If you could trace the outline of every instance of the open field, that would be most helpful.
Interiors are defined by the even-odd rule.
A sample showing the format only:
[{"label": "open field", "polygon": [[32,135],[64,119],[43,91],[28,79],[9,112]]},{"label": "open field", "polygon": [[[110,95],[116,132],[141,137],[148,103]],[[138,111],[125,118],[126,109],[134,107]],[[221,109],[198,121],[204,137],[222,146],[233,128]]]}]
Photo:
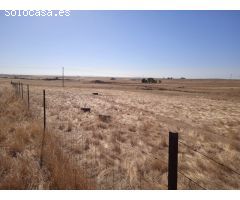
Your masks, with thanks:
[{"label": "open field", "polygon": [[[47,126],[49,130],[55,132],[61,142],[62,151],[69,155],[72,160],[79,165],[89,178],[94,179],[97,189],[167,189],[168,131],[177,131],[180,135],[180,139],[196,150],[205,154],[217,161],[224,164],[240,174],[240,80],[162,80],[162,84],[141,84],[139,79],[130,79],[124,78],[113,80],[109,78],[70,78],[65,81],[65,87],[61,88],[61,80],[42,80],[31,77],[35,79],[14,79],[0,78],[0,88],[12,89],[9,81],[19,81],[30,86],[30,107],[38,121],[42,119],[42,90],[46,89],[47,113]],[[179,143],[179,169],[186,175],[203,187],[209,189],[240,189],[240,176],[227,168],[207,159]],[[179,173],[178,189],[202,189]],[[81,111],[82,106],[92,108],[90,113]],[[93,95],[94,91],[100,95]]]}]

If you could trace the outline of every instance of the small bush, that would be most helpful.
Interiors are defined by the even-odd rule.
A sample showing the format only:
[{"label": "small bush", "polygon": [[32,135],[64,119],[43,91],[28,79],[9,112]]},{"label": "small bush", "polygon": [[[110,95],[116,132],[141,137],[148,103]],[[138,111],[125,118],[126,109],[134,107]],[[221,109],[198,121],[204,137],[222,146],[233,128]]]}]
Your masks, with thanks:
[{"label": "small bush", "polygon": [[[152,84],[153,83],[157,83],[157,82],[158,81],[153,78],[148,78],[146,79],[144,78],[140,81],[143,83],[147,83]],[[158,83],[162,83],[161,82],[159,79],[160,82]]]}]

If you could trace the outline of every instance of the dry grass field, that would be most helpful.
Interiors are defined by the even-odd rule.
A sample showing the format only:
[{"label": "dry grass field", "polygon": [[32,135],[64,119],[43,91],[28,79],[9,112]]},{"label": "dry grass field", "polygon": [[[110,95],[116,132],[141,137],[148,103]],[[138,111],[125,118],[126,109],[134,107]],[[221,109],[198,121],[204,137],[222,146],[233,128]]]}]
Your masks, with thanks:
[{"label": "dry grass field", "polygon": [[[31,188],[57,188],[128,189],[167,189],[168,131],[178,131],[180,140],[191,147],[194,151],[179,142],[179,170],[196,183],[192,182],[181,174],[178,174],[178,189],[201,189],[200,185],[207,189],[240,189],[240,80],[162,80],[162,84],[143,84],[137,79],[118,78],[114,80],[107,78],[83,78],[79,77],[69,78],[65,81],[65,88],[61,87],[61,80],[41,80],[34,76],[34,79],[15,79],[0,78],[1,99],[9,91],[13,91],[9,81],[19,81],[30,86],[30,111],[24,114],[28,117],[23,120],[26,124],[25,129],[21,130],[21,138],[35,138],[30,134],[27,127],[38,137],[41,133],[43,112],[42,105],[42,90],[46,89],[47,117],[47,130],[46,135],[48,145],[45,149],[45,157],[46,169],[42,169],[34,162],[34,158],[39,156],[39,152],[31,152],[19,151],[20,158],[33,159],[31,167],[35,169],[36,173],[26,171],[26,176],[30,179],[37,175],[39,181]],[[6,106],[1,103],[1,134],[0,145],[12,145],[12,137],[5,134],[13,127],[22,127],[23,123],[16,120],[4,119],[6,112]],[[196,150],[231,168],[232,170],[204,157]],[[62,179],[75,179],[74,186]],[[56,157],[61,154],[61,158],[53,160],[47,158],[51,155]],[[39,149],[39,139],[34,139],[33,144],[38,144],[35,149]],[[0,164],[0,177],[4,177],[4,170]],[[91,112],[82,112],[83,107],[91,108]],[[6,150],[1,150],[0,156],[6,156]],[[27,112],[23,109],[14,111],[22,113]],[[88,181],[83,185],[75,185],[80,182]],[[3,184],[0,178],[0,187],[4,188]],[[15,188],[7,184],[6,188]],[[71,165],[62,167],[67,162]],[[10,104],[12,111],[16,108]],[[98,95],[92,95],[97,91]],[[20,103],[16,106],[20,106],[24,103]],[[54,134],[54,138],[49,138]],[[17,138],[15,142],[20,142]],[[37,125],[33,124],[37,121]]]}]

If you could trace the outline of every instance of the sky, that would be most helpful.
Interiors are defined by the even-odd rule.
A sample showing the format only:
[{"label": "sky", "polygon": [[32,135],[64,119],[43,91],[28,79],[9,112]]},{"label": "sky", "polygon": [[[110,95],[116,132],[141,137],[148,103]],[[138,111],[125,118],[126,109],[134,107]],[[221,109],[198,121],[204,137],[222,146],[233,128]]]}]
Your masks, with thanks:
[{"label": "sky", "polygon": [[5,16],[5,12],[0,10],[0,74],[56,75],[61,75],[64,66],[66,75],[83,76],[145,77],[164,77],[209,78],[235,78],[240,79],[240,11],[71,11],[70,16],[58,17]]}]

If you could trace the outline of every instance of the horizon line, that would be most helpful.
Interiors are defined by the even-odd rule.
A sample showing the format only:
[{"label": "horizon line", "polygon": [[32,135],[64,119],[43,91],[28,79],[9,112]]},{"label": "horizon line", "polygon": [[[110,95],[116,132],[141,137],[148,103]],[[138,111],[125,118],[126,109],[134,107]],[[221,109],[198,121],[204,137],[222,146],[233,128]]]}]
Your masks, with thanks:
[{"label": "horizon line", "polygon": [[[215,79],[222,80],[240,80],[240,76],[239,78],[233,78],[235,77],[229,78],[211,77],[200,77],[196,78],[192,77],[190,78],[182,76],[178,77],[168,76],[164,77],[160,77],[144,76],[106,76],[96,75],[98,76],[90,75],[64,75],[64,77],[83,77],[92,78],[96,77],[105,78],[132,78],[130,79],[137,78],[139,79],[144,78],[149,78],[162,79],[166,79],[170,78],[175,79],[183,79],[181,80],[188,79],[195,79],[193,80],[200,79],[208,79],[217,80]],[[42,74],[39,75],[35,74],[0,74],[0,78],[10,78],[8,77],[1,77],[2,76],[32,76],[39,77],[43,76],[52,77],[52,76],[57,77],[62,77],[62,75],[51,74],[46,75]]]}]

